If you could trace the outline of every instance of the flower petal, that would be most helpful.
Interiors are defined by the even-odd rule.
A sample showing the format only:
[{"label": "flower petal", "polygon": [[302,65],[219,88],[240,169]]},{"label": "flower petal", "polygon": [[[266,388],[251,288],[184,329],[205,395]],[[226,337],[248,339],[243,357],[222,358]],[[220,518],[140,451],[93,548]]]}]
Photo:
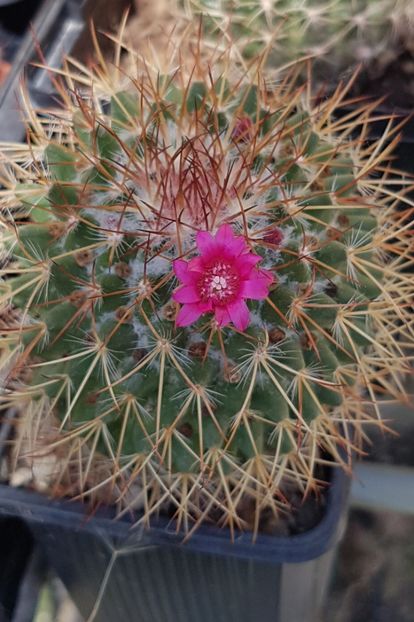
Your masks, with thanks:
[{"label": "flower petal", "polygon": [[252,299],[257,300],[261,300],[267,297],[268,293],[268,287],[267,283],[263,280],[257,279],[250,279],[242,282],[240,290],[240,295],[244,298]]},{"label": "flower petal", "polygon": [[228,224],[222,224],[219,228],[215,236],[217,242],[224,245],[232,243],[235,237],[232,227]]},{"label": "flower petal", "polygon": [[250,274],[250,278],[241,283],[240,294],[242,297],[256,300],[261,300],[267,297],[269,292],[269,288],[274,279],[272,274],[266,270],[257,270]]},{"label": "flower petal", "polygon": [[263,259],[260,255],[256,255],[252,253],[248,253],[240,255],[235,262],[235,266],[239,273],[242,278],[246,278],[249,277],[255,266],[258,263]]},{"label": "flower petal", "polygon": [[262,277],[263,277],[268,281],[269,287],[275,280],[275,278],[272,272],[271,271],[266,269],[260,268],[258,271]]},{"label": "flower petal", "polygon": [[[205,266],[201,257],[199,256],[198,256],[191,259],[188,265],[189,269],[189,271],[194,272],[202,272],[205,270]],[[199,274],[193,276],[193,278],[199,278]]]},{"label": "flower petal", "polygon": [[176,318],[176,325],[180,327],[184,327],[196,322],[199,318],[204,312],[203,305],[196,304],[185,304],[180,310]]},{"label": "flower petal", "polygon": [[183,303],[197,303],[200,299],[200,295],[195,286],[192,284],[190,285],[185,285],[174,292],[173,291],[172,297],[176,302]]},{"label": "flower petal", "polygon": [[221,327],[225,326],[231,322],[231,319],[226,307],[221,306],[217,306],[216,308],[215,306],[215,318],[219,326]]},{"label": "flower petal", "polygon": [[196,243],[198,248],[203,255],[210,255],[216,251],[217,245],[215,240],[209,231],[198,231],[196,237]]},{"label": "flower petal", "polygon": [[236,257],[248,249],[247,245],[243,237],[244,236],[235,236],[234,232],[230,225],[226,224],[221,225],[216,234],[215,239],[218,245],[222,247],[228,256],[232,257]]},{"label": "flower petal", "polygon": [[181,282],[185,284],[189,284],[193,282],[193,277],[188,274],[189,266],[188,262],[184,260],[176,259],[178,260],[173,261],[173,269],[176,276]]},{"label": "flower petal", "polygon": [[227,310],[232,322],[237,329],[244,331],[247,327],[249,323],[250,315],[249,310],[244,300],[240,299],[226,306]]}]

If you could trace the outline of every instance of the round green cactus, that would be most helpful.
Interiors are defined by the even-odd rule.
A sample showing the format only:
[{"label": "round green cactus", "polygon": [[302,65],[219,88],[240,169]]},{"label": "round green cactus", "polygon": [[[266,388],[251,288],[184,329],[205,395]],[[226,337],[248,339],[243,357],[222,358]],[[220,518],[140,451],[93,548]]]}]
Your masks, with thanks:
[{"label": "round green cactus", "polygon": [[245,59],[254,58],[261,54],[267,54],[269,67],[275,70],[309,56],[316,58],[313,69],[320,78],[330,78],[358,63],[375,62],[384,52],[389,55],[398,40],[411,40],[414,30],[414,7],[411,0],[380,0],[373,2],[368,0],[176,0],[176,11],[183,11],[191,21],[198,15],[203,15],[204,29],[217,40],[225,32],[235,40]]},{"label": "round green cactus", "polygon": [[[127,507],[141,501],[145,519],[167,507],[184,527],[210,518],[232,526],[258,528],[262,510],[286,504],[292,483],[305,493],[318,485],[318,464],[349,464],[352,446],[363,434],[362,423],[376,407],[376,393],[398,391],[398,375],[405,366],[398,341],[400,334],[407,343],[413,327],[405,306],[413,283],[403,271],[408,262],[409,237],[403,209],[396,211],[398,198],[381,154],[382,142],[369,146],[350,138],[350,131],[365,127],[369,116],[366,108],[340,121],[333,116],[341,95],[317,104],[291,81],[269,88],[260,74],[235,79],[230,49],[227,57],[211,58],[209,73],[195,52],[191,68],[178,66],[172,53],[171,69],[160,75],[148,62],[129,79],[105,66],[97,68],[88,91],[89,71],[67,75],[67,87],[61,87],[66,107],[47,116],[28,113],[30,142],[25,148],[7,147],[3,157],[3,244],[9,255],[2,285],[3,317],[12,316],[0,326],[4,345],[3,368],[8,384],[2,402],[19,407],[15,460],[47,451],[61,453],[53,480],[55,494],[67,493],[63,480],[84,495],[101,490]],[[255,520],[250,524],[242,513],[247,503],[254,502]]]}]

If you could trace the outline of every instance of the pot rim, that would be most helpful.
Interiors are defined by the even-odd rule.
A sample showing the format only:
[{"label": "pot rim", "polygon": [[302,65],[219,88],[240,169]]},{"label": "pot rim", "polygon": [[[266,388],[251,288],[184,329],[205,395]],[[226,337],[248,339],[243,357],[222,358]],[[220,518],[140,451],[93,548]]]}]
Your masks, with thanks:
[{"label": "pot rim", "polygon": [[251,532],[236,532],[232,542],[229,528],[219,528],[209,525],[201,525],[184,543],[185,533],[176,531],[174,524],[171,520],[161,517],[152,521],[150,528],[133,521],[130,517],[116,518],[116,511],[111,507],[101,508],[91,516],[86,504],[78,501],[49,499],[46,495],[28,490],[13,488],[5,484],[0,484],[0,515],[12,515],[20,517],[30,525],[32,523],[58,526],[67,531],[83,531],[99,537],[105,536],[119,540],[127,540],[138,547],[158,546],[185,547],[187,551],[191,551],[242,558],[271,563],[304,562],[319,557],[333,547],[340,539],[343,533],[349,489],[349,478],[342,468],[334,467],[332,471],[332,479],[326,491],[327,502],[324,514],[320,522],[313,528],[305,532],[289,536],[274,536],[266,534],[259,534],[253,543]]}]

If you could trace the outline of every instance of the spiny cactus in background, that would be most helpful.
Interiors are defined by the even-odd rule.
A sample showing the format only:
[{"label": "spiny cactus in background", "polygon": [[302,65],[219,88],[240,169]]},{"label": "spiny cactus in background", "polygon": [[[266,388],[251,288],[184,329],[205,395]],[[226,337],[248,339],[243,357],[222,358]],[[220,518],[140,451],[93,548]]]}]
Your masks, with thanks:
[{"label": "spiny cactus in background", "polygon": [[319,59],[314,68],[320,78],[329,78],[358,63],[377,63],[383,54],[389,59],[398,42],[405,40],[410,41],[414,33],[414,3],[410,0],[305,0],[176,0],[176,11],[185,13],[191,21],[202,14],[205,31],[219,39],[224,32],[237,42],[237,46],[246,60],[267,52],[270,69],[277,69],[310,55]]},{"label": "spiny cactus in background", "polygon": [[[104,64],[93,72],[65,69],[66,83],[60,90],[66,107],[47,116],[28,110],[28,146],[3,146],[2,232],[9,263],[3,268],[2,299],[3,372],[7,380],[2,402],[17,409],[15,463],[54,451],[58,457],[50,486],[53,494],[78,493],[84,497],[102,492],[125,508],[143,507],[145,520],[166,508],[184,529],[208,519],[233,527],[258,529],[265,508],[277,513],[288,502],[292,486],[307,494],[320,484],[318,465],[350,463],[351,449],[365,434],[362,424],[377,418],[377,395],[398,395],[407,361],[401,351],[412,342],[413,324],[408,307],[413,291],[412,278],[403,271],[410,263],[409,215],[395,186],[406,182],[393,178],[385,162],[394,142],[368,145],[363,140],[370,113],[368,106],[337,121],[333,115],[345,92],[314,105],[308,92],[288,79],[271,89],[259,73],[236,77],[231,49],[211,57],[208,70],[197,54],[181,68],[172,51],[170,70],[160,74],[148,59],[130,78]],[[361,141],[350,137],[361,126]]]}]

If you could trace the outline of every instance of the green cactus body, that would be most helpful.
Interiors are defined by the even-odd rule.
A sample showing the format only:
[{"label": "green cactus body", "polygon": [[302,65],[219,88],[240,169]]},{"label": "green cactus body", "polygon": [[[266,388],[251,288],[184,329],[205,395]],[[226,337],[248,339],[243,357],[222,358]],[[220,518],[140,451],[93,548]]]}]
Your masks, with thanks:
[{"label": "green cactus body", "polygon": [[[269,506],[278,511],[292,482],[305,492],[316,485],[315,465],[331,456],[333,462],[349,462],[337,447],[350,447],[351,430],[359,431],[365,415],[358,387],[365,387],[374,401],[373,379],[389,387],[381,367],[398,366],[397,328],[384,330],[405,309],[394,300],[406,280],[398,274],[405,252],[385,261],[393,237],[399,249],[409,244],[397,224],[383,226],[385,215],[393,213],[394,196],[385,191],[387,181],[371,181],[370,173],[382,164],[373,149],[349,143],[347,126],[334,125],[332,99],[315,108],[293,84],[268,91],[258,75],[255,84],[246,78],[236,83],[225,72],[204,81],[197,68],[190,76],[175,68],[155,81],[144,74],[119,88],[95,77],[94,98],[68,98],[64,115],[51,118],[50,129],[33,136],[37,155],[29,164],[19,156],[8,166],[16,178],[3,193],[3,205],[14,200],[17,217],[3,216],[4,243],[12,262],[4,269],[3,304],[19,309],[19,326],[2,332],[8,350],[9,384],[3,401],[18,405],[24,417],[19,437],[29,437],[32,451],[47,438],[46,447],[66,448],[62,469],[77,471],[77,485],[82,494],[107,488],[127,505],[137,484],[147,518],[167,505],[186,528],[188,516],[197,521],[220,516],[223,524],[246,526],[241,517],[246,498],[255,500],[257,512]],[[259,268],[273,274],[266,297],[247,300],[250,321],[244,331],[231,324],[220,327],[210,311],[185,328],[175,322],[180,305],[172,299],[178,285],[172,262],[197,258],[196,233],[202,231],[216,232],[226,223],[235,237],[261,258]],[[106,474],[96,483],[96,465],[104,465]],[[23,382],[17,375],[23,365],[28,371]]]}]

